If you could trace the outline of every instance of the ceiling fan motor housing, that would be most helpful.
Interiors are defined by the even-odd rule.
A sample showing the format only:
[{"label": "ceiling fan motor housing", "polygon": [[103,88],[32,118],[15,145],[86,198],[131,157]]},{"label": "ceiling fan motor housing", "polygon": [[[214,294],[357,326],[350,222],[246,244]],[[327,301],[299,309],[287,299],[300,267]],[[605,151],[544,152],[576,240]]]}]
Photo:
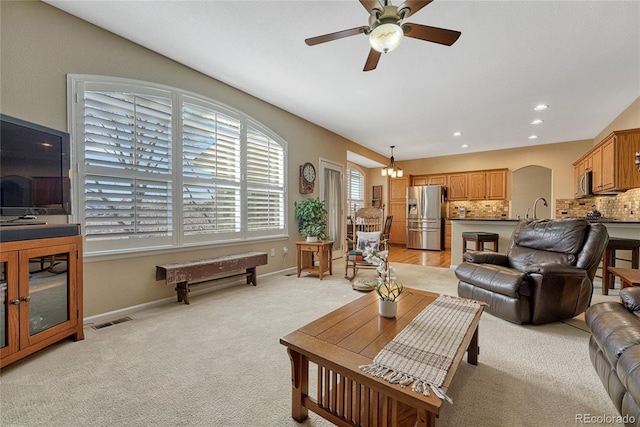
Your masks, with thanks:
[{"label": "ceiling fan motor housing", "polygon": [[369,21],[370,30],[372,31],[374,29],[379,25],[386,23],[394,23],[400,25],[401,17],[398,12],[397,6],[384,6],[383,12],[378,9],[373,9],[370,16]]}]

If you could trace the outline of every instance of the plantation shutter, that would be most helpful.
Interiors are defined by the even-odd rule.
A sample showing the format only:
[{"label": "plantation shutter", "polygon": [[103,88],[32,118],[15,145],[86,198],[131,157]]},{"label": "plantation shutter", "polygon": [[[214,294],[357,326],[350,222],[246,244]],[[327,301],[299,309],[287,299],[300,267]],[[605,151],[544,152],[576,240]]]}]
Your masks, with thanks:
[{"label": "plantation shutter", "polygon": [[183,223],[185,235],[238,232],[241,230],[241,190],[240,186],[241,176],[241,121],[237,118],[217,112],[207,107],[185,102],[183,108],[182,146],[183,151]]},{"label": "plantation shutter", "polygon": [[147,82],[99,76],[69,75],[68,88],[74,157],[73,198],[78,201],[73,220],[82,223],[86,255],[146,251],[157,248],[243,243],[276,236],[287,238],[286,175],[286,142],[267,128],[240,112],[197,94]]},{"label": "plantation shutter", "polygon": [[364,175],[359,170],[352,168],[348,168],[347,173],[347,197],[349,206],[348,210],[352,216],[355,215],[356,210],[365,206],[365,190]]},{"label": "plantation shutter", "polygon": [[84,104],[84,153],[85,183],[84,229],[88,240],[170,236],[172,232],[172,175],[171,164],[172,148],[171,97],[115,92],[93,91],[85,91]]},{"label": "plantation shutter", "polygon": [[283,145],[275,141],[250,123],[247,130],[247,227],[249,232],[255,231],[280,230],[284,228],[285,208],[284,185],[285,163],[284,149]]}]

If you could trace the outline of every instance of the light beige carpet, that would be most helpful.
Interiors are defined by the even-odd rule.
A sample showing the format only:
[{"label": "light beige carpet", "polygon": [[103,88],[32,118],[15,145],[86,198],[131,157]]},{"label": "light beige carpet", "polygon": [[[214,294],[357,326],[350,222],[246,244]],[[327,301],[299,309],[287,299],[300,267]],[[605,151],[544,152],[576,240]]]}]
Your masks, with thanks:
[{"label": "light beige carpet", "polygon": [[[191,306],[173,303],[140,311],[130,316],[133,320],[97,330],[85,326],[86,339],[80,342],[63,341],[6,368],[0,373],[0,426],[297,426],[290,416],[290,365],[285,348],[279,344],[279,337],[362,295],[343,278],[343,265],[338,261],[334,266],[334,274],[321,281],[314,275],[300,278],[282,273],[259,278],[258,287],[239,285],[191,297]],[[439,420],[441,426],[574,426],[577,414],[612,416],[616,412],[589,361],[587,346],[589,336],[581,319],[541,326],[518,326],[484,313],[480,323],[480,353],[478,367],[463,362],[448,393],[454,400],[454,405],[445,404]],[[456,281],[451,269],[395,264],[399,278],[405,285],[450,294],[456,294]],[[327,426],[331,424],[311,414],[305,426]],[[600,296],[597,288],[596,300],[617,298]]]}]

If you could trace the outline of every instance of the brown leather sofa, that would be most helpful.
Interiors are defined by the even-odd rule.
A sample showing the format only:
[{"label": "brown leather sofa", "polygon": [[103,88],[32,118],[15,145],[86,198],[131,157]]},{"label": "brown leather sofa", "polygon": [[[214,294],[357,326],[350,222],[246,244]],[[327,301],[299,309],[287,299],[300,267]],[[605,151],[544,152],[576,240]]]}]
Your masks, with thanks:
[{"label": "brown leather sofa", "polygon": [[640,400],[640,288],[625,288],[620,291],[621,302],[606,302],[595,304],[586,310],[585,319],[592,335],[589,344],[589,352],[591,361],[612,401],[624,419],[620,420],[628,426],[640,426],[640,408],[638,404]]},{"label": "brown leather sofa", "polygon": [[591,300],[594,276],[608,241],[608,234],[603,224],[592,224],[582,219],[563,219],[559,220],[523,220],[514,228],[507,254],[490,252],[468,251],[464,253],[464,262],[457,267],[455,273],[458,280],[458,296],[488,303],[487,312],[517,324],[526,323],[543,324],[571,318],[585,311]]}]

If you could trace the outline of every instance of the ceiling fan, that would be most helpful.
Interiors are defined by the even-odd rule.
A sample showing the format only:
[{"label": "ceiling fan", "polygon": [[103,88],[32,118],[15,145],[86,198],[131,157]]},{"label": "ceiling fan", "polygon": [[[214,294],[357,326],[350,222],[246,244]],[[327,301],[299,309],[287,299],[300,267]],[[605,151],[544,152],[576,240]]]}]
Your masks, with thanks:
[{"label": "ceiling fan", "polygon": [[355,35],[362,34],[368,35],[371,48],[364,67],[363,71],[369,71],[376,68],[382,53],[387,53],[395,49],[401,42],[404,36],[450,46],[459,38],[462,32],[418,24],[402,22],[407,18],[429,4],[432,0],[421,1],[407,0],[399,6],[390,5],[390,0],[371,0],[359,0],[362,5],[370,14],[368,26],[362,26],[306,39],[305,43],[311,46]]}]

